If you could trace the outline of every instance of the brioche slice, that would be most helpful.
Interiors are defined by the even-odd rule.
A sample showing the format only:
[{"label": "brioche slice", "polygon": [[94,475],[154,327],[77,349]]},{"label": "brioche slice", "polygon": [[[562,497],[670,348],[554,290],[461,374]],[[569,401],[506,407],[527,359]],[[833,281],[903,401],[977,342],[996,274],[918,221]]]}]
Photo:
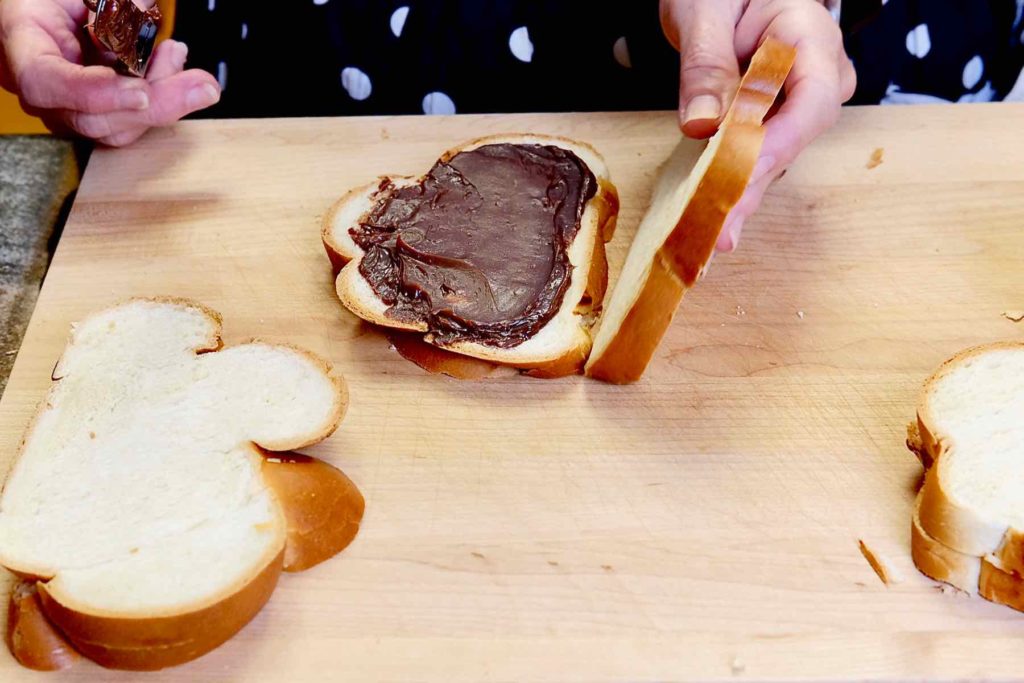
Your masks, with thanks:
[{"label": "brioche slice", "polygon": [[[210,651],[244,626],[270,597],[282,569],[299,569],[326,558],[350,540],[363,504],[341,505],[342,514],[317,508],[351,494],[350,482],[328,465],[312,468],[298,460],[301,472],[285,474],[272,469],[291,466],[289,456],[268,462],[262,450],[281,451],[316,443],[336,430],[346,406],[346,389],[324,361],[298,349],[258,342],[222,349],[219,315],[186,300],[132,300],[90,316],[76,326],[53,375],[54,383],[29,429],[0,497],[0,564],[36,584],[43,613],[79,652],[107,667],[146,670],[182,663]],[[325,520],[319,535],[312,536],[301,528],[305,518]]]},{"label": "brioche slice", "polygon": [[326,215],[322,231],[322,239],[336,274],[336,291],[342,303],[352,312],[368,322],[385,327],[422,333],[424,341],[459,354],[525,370],[539,376],[553,377],[579,372],[591,348],[590,327],[603,299],[608,273],[603,245],[611,238],[618,210],[618,200],[603,158],[589,145],[563,138],[540,135],[512,134],[482,138],[448,151],[441,156],[443,163],[460,153],[495,144],[554,146],[572,152],[586,165],[597,180],[596,192],[585,204],[578,231],[567,250],[571,270],[569,282],[556,313],[533,335],[514,346],[500,347],[471,340],[442,341],[431,335],[425,322],[412,323],[397,318],[360,272],[360,263],[364,253],[350,233],[391,188],[402,188],[418,184],[422,178],[404,177],[382,178],[345,194]]},{"label": "brioche slice", "polygon": [[622,270],[603,313],[585,371],[589,376],[613,383],[631,383],[641,377],[672,320],[682,298],[707,269],[726,218],[745,191],[759,155],[764,135],[762,124],[792,67],[796,52],[787,45],[770,38],[763,43],[754,56],[733,103],[717,134],[706,145],[683,139],[662,168],[647,211],[639,227]]},{"label": "brioche slice", "polygon": [[947,583],[971,595],[978,595],[990,601],[1024,611],[1024,580],[1018,575],[1000,568],[996,559],[990,556],[980,557],[965,554],[949,548],[930,536],[921,525],[920,517],[921,493],[916,499],[911,532],[911,545],[912,559],[920,571],[931,578]]},{"label": "brioche slice", "polygon": [[1024,574],[1024,399],[1024,343],[998,343],[966,350],[950,359],[925,383],[918,405],[916,429],[922,461],[931,464],[921,491],[920,526],[929,536],[950,549],[975,557],[991,557],[1000,568],[1018,575]]}]

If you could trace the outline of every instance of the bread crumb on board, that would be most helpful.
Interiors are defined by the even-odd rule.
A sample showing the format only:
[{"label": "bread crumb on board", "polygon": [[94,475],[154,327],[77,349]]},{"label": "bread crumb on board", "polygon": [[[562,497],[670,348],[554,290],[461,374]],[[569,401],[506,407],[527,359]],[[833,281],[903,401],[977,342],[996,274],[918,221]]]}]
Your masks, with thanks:
[{"label": "bread crumb on board", "polygon": [[858,539],[859,548],[861,553],[883,584],[887,586],[901,582],[901,579],[895,574],[882,557],[873,551],[862,539]]},{"label": "bread crumb on board", "polygon": [[746,664],[739,656],[734,657],[731,663],[731,669],[733,674],[737,675],[743,673],[746,669]]},{"label": "bread crumb on board", "polygon": [[803,310],[798,310],[796,314],[799,319],[803,320],[805,316],[805,314]]},{"label": "bread crumb on board", "polygon": [[1007,310],[1002,313],[1003,317],[1015,323],[1019,322],[1024,321],[1024,310]]},{"label": "bread crumb on board", "polygon": [[939,583],[933,587],[939,592],[945,595],[954,595],[958,597],[969,598],[971,597],[968,592],[946,583]]},{"label": "bread crumb on board", "polygon": [[875,168],[882,164],[884,159],[884,148],[876,148],[872,153],[866,165],[866,169],[870,170]]}]

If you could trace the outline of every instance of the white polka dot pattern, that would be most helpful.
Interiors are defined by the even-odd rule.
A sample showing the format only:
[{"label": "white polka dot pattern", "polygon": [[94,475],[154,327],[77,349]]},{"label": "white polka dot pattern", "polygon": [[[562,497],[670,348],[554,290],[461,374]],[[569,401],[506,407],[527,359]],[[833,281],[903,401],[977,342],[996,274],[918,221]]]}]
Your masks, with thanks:
[{"label": "white polka dot pattern", "polygon": [[372,90],[372,82],[366,73],[355,67],[345,67],[341,73],[341,82],[343,87],[352,99],[359,101],[363,101],[370,97]]},{"label": "white polka dot pattern", "polygon": [[221,91],[225,90],[227,86],[228,70],[226,62],[222,61],[218,63],[217,72],[217,78]]},{"label": "white polka dot pattern", "polygon": [[390,29],[395,37],[400,37],[404,28],[410,9],[408,6],[402,6],[395,10],[390,17]]},{"label": "white polka dot pattern", "polygon": [[984,72],[984,63],[980,55],[976,55],[965,65],[962,76],[962,81],[964,86],[967,90],[971,90],[980,82]]},{"label": "white polka dot pattern", "polygon": [[531,62],[534,50],[534,47],[529,37],[528,28],[524,26],[517,28],[510,34],[509,41],[509,48],[513,55],[519,60],[523,62]]},{"label": "white polka dot pattern", "polygon": [[908,33],[906,41],[906,46],[909,53],[918,58],[923,58],[931,51],[931,43],[929,30],[927,24],[920,24]]},{"label": "white polka dot pattern", "polygon": [[424,114],[431,115],[451,115],[456,113],[456,108],[452,99],[445,93],[438,91],[428,93],[423,99],[422,106]]}]

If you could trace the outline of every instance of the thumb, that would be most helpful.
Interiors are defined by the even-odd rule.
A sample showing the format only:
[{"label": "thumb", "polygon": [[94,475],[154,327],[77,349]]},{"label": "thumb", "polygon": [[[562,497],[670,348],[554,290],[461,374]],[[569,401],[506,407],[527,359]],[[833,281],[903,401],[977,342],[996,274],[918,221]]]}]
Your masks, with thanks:
[{"label": "thumb", "polygon": [[727,2],[699,1],[689,3],[687,12],[680,14],[678,31],[681,63],[679,109],[681,129],[689,137],[701,138],[708,137],[714,133],[726,110],[739,82],[739,70],[734,44],[735,17]]}]

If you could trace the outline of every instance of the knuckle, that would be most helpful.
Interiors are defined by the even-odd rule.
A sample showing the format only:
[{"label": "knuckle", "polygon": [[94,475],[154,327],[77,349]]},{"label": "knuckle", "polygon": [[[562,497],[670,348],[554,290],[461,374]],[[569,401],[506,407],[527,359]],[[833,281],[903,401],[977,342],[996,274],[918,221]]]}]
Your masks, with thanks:
[{"label": "knuckle", "polygon": [[18,72],[14,74],[14,80],[22,98],[31,106],[42,107],[47,99],[47,90],[45,82],[40,73],[38,62],[32,60]]},{"label": "knuckle", "polygon": [[728,74],[735,70],[735,65],[731,64],[729,58],[703,44],[698,43],[688,47],[684,46],[682,69],[683,74],[713,73]]}]

